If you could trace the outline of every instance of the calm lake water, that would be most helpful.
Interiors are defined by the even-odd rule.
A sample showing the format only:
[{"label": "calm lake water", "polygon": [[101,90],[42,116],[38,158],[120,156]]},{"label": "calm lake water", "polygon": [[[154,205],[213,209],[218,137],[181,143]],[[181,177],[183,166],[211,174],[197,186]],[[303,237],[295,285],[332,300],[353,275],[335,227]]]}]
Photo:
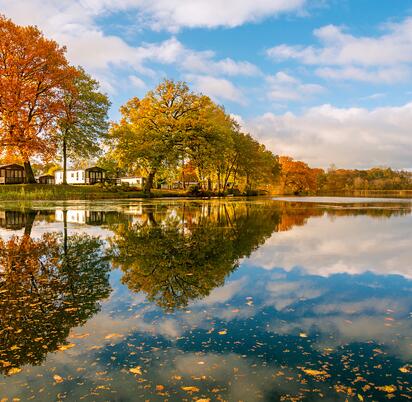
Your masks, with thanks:
[{"label": "calm lake water", "polygon": [[27,206],[7,204],[0,207],[0,400],[73,401],[382,401],[406,401],[412,399],[412,201],[349,199],[320,199],[201,201],[174,200],[147,202],[133,201],[40,203]]}]

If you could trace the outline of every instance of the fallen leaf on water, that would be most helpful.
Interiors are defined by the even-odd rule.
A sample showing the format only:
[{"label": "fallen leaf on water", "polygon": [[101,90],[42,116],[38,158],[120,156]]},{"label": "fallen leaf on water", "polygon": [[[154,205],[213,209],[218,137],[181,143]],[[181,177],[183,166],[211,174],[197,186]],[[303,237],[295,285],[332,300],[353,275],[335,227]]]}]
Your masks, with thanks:
[{"label": "fallen leaf on water", "polygon": [[53,378],[56,383],[60,383],[64,381],[64,380],[60,375],[56,374],[53,377]]},{"label": "fallen leaf on water", "polygon": [[71,335],[70,338],[78,339],[82,339],[87,337],[91,334],[87,333],[81,334],[75,334],[75,333]]},{"label": "fallen leaf on water", "polygon": [[303,338],[307,338],[308,336],[306,333],[302,332],[298,335]]},{"label": "fallen leaf on water", "polygon": [[405,365],[407,366],[404,366],[400,368],[399,367],[399,371],[401,371],[403,373],[410,373],[411,371],[411,367],[409,365]]},{"label": "fallen leaf on water", "polygon": [[210,399],[208,398],[204,398],[200,399],[196,399],[196,402],[210,402]]},{"label": "fallen leaf on water", "polygon": [[362,401],[364,401],[364,397],[363,399],[362,395],[359,394],[357,395],[359,400]]},{"label": "fallen leaf on water", "polygon": [[22,371],[22,369],[17,367],[13,367],[15,368],[10,368],[12,369],[8,370],[7,374],[9,375],[13,375],[18,373]]},{"label": "fallen leaf on water", "polygon": [[198,387],[190,386],[182,386],[181,389],[187,392],[199,392],[199,388]]},{"label": "fallen leaf on water", "polygon": [[139,366],[135,366],[137,367],[131,368],[130,367],[129,371],[134,374],[140,375],[142,374],[141,367]]},{"label": "fallen leaf on water", "polygon": [[113,334],[107,334],[109,335],[105,336],[105,339],[110,339],[118,337],[123,337],[123,335],[121,334],[115,333],[111,333]]},{"label": "fallen leaf on water", "polygon": [[397,387],[393,385],[388,385],[384,386],[378,386],[375,388],[383,392],[392,393],[396,391],[397,389]]},{"label": "fallen leaf on water", "polygon": [[74,343],[70,343],[66,345],[60,345],[58,348],[59,351],[64,351],[72,348],[76,345]]},{"label": "fallen leaf on water", "polygon": [[227,334],[227,330],[221,330],[223,331],[219,331],[218,334],[221,335],[226,335]]},{"label": "fallen leaf on water", "polygon": [[163,391],[165,388],[163,385],[156,385],[156,391]]},{"label": "fallen leaf on water", "polygon": [[327,371],[302,368],[302,372],[303,371],[307,374],[313,376],[328,376],[329,378],[329,374],[326,372]]}]

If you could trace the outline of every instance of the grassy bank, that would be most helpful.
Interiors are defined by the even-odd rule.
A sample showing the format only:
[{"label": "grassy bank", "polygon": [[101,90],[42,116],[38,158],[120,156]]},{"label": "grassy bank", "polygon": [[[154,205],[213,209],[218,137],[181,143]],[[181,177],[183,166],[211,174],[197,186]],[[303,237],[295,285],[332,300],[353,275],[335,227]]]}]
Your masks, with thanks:
[{"label": "grassy bank", "polygon": [[[23,185],[0,185],[0,201],[16,201],[39,200],[80,200],[130,198],[146,198],[147,196],[141,191],[126,191],[122,189],[106,189],[98,186],[46,185],[36,184],[30,185],[27,184]],[[186,192],[177,190],[153,190],[153,197],[183,197],[187,195]]]}]

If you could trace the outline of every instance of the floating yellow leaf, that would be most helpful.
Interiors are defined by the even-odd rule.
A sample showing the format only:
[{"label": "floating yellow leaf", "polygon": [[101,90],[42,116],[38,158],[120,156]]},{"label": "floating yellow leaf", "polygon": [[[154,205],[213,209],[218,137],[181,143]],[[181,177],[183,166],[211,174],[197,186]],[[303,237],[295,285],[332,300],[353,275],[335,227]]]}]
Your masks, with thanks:
[{"label": "floating yellow leaf", "polygon": [[298,335],[303,338],[307,338],[308,336],[306,333],[302,332]]},{"label": "floating yellow leaf", "polygon": [[199,392],[199,388],[194,386],[182,386],[181,389],[187,392]]},{"label": "floating yellow leaf", "polygon": [[64,351],[72,348],[76,345],[74,343],[70,343],[66,345],[60,345],[58,348],[59,351]]},{"label": "floating yellow leaf", "polygon": [[87,337],[91,334],[87,333],[81,334],[75,334],[75,333],[71,335],[70,338],[78,339],[82,339]]},{"label": "floating yellow leaf", "polygon": [[139,366],[135,366],[137,367],[131,368],[130,367],[129,371],[134,374],[140,375],[142,374],[141,367]]},{"label": "floating yellow leaf", "polygon": [[109,335],[105,336],[105,339],[110,339],[118,337],[123,337],[123,335],[121,334],[115,333],[111,333],[113,334],[107,334]]},{"label": "floating yellow leaf", "polygon": [[156,391],[163,391],[165,388],[163,385],[156,385]]},{"label": "floating yellow leaf", "polygon": [[401,371],[403,373],[410,373],[411,371],[411,370],[410,366],[406,365],[407,366],[404,366],[400,368],[399,367],[399,371]]},{"label": "floating yellow leaf", "polygon": [[53,377],[53,378],[56,383],[60,383],[64,381],[64,380],[60,375],[56,374]]},{"label": "floating yellow leaf", "polygon": [[392,393],[396,391],[397,389],[397,387],[393,385],[388,385],[384,386],[378,386],[375,388],[383,392]]},{"label": "floating yellow leaf", "polygon": [[9,375],[13,375],[18,373],[22,371],[22,369],[17,367],[13,367],[15,368],[10,368],[12,369],[8,370],[7,374]]},{"label": "floating yellow leaf", "polygon": [[364,401],[364,399],[362,395],[359,394],[357,395],[359,400],[362,401]]},{"label": "floating yellow leaf", "polygon": [[219,331],[218,334],[221,335],[226,335],[227,334],[227,330],[221,330],[223,331]]},{"label": "floating yellow leaf", "polygon": [[322,370],[318,370],[302,368],[302,370],[307,374],[316,377],[330,377],[330,376],[326,371]]}]

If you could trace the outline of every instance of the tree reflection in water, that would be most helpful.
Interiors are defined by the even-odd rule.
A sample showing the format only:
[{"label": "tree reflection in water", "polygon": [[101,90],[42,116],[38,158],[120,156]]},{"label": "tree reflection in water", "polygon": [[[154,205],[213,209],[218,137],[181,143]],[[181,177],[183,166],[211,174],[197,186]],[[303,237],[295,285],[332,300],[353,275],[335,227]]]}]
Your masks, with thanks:
[{"label": "tree reflection in water", "polygon": [[207,203],[198,205],[192,204],[167,209],[157,213],[149,208],[144,211],[145,218],[131,225],[121,225],[115,228],[115,235],[112,240],[112,251],[114,264],[121,267],[124,273],[122,280],[133,292],[145,291],[149,300],[168,310],[185,307],[190,301],[205,297],[215,288],[223,285],[226,277],[237,268],[241,258],[247,256],[267,239],[275,229],[279,221],[279,215],[276,210],[246,203]]},{"label": "tree reflection in water", "polygon": [[24,236],[13,236],[9,241],[0,240],[0,373],[7,373],[26,364],[36,365],[41,363],[49,352],[55,351],[64,344],[71,328],[81,325],[100,309],[99,301],[108,297],[111,291],[108,274],[110,266],[102,251],[102,242],[98,239],[85,234],[69,236],[55,233],[47,233],[38,239],[31,238],[30,231],[34,220],[31,213],[23,219],[26,223]]}]

